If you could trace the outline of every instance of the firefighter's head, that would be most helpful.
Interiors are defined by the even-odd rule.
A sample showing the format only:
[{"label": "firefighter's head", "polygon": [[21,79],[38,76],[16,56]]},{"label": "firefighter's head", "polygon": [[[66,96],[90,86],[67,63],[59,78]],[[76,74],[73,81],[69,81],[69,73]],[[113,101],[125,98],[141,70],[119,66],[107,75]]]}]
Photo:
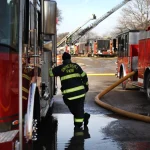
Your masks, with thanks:
[{"label": "firefighter's head", "polygon": [[70,60],[71,59],[71,55],[69,53],[65,52],[64,52],[62,56],[63,61],[64,60],[68,60],[69,59]]}]

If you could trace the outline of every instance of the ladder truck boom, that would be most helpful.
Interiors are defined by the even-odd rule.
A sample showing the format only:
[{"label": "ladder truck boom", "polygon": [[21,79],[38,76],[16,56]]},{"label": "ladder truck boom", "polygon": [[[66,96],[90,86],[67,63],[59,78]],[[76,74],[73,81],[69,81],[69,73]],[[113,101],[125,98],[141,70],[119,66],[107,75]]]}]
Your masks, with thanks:
[{"label": "ladder truck boom", "polygon": [[98,24],[108,17],[120,8],[130,1],[132,0],[125,0],[113,8],[101,17],[99,18],[93,23],[84,29],[82,30],[78,33],[78,37],[71,43],[74,43],[75,45],[76,41],[77,41],[84,35],[92,29],[96,27]]},{"label": "ladder truck boom", "polygon": [[82,25],[76,29],[72,32],[66,35],[61,41],[57,43],[57,47],[58,47],[63,43],[75,33],[77,32],[86,24],[91,20],[96,19],[95,13],[94,15],[93,13],[92,18],[90,18]]}]

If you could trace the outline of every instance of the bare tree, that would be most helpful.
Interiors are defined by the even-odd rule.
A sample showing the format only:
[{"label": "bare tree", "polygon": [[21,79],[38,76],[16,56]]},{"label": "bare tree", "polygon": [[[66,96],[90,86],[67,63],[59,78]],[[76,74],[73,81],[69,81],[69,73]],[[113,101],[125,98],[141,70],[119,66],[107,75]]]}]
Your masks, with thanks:
[{"label": "bare tree", "polygon": [[58,7],[57,10],[57,17],[58,21],[57,19],[58,23],[56,24],[60,25],[60,21],[61,22],[63,18],[62,16],[62,12]]},{"label": "bare tree", "polygon": [[115,35],[117,35],[122,32],[126,30],[127,30],[127,28],[123,26],[118,25],[111,31],[110,32],[109,36],[113,38],[117,36]]},{"label": "bare tree", "polygon": [[[60,42],[65,36],[69,34],[69,32],[65,32],[65,33],[58,34],[57,37],[57,42]],[[66,43],[61,44],[64,45]]]},{"label": "bare tree", "polygon": [[118,26],[116,28],[121,31],[125,29],[147,29],[147,28],[150,24],[150,15],[149,17],[150,11],[150,0],[134,0],[132,1],[131,1],[127,7],[122,10],[121,16],[118,21]]}]

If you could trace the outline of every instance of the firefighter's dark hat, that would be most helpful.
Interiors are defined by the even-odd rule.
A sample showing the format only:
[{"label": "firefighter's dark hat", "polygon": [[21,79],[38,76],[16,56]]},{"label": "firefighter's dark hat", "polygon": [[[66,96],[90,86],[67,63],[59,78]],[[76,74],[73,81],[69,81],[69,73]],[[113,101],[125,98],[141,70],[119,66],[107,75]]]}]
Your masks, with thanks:
[{"label": "firefighter's dark hat", "polygon": [[69,53],[65,52],[64,52],[62,56],[63,61],[64,60],[71,59],[71,55]]}]

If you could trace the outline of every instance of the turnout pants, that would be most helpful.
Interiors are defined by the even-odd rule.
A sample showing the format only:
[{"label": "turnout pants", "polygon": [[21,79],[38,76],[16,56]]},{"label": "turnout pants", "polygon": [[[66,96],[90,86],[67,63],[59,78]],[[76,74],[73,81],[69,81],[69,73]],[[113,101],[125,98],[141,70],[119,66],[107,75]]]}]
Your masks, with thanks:
[{"label": "turnout pants", "polygon": [[74,118],[74,125],[80,127],[82,126],[84,119],[84,103],[85,97],[73,100],[69,100],[63,96],[64,103],[67,105],[71,113],[73,114]]}]

